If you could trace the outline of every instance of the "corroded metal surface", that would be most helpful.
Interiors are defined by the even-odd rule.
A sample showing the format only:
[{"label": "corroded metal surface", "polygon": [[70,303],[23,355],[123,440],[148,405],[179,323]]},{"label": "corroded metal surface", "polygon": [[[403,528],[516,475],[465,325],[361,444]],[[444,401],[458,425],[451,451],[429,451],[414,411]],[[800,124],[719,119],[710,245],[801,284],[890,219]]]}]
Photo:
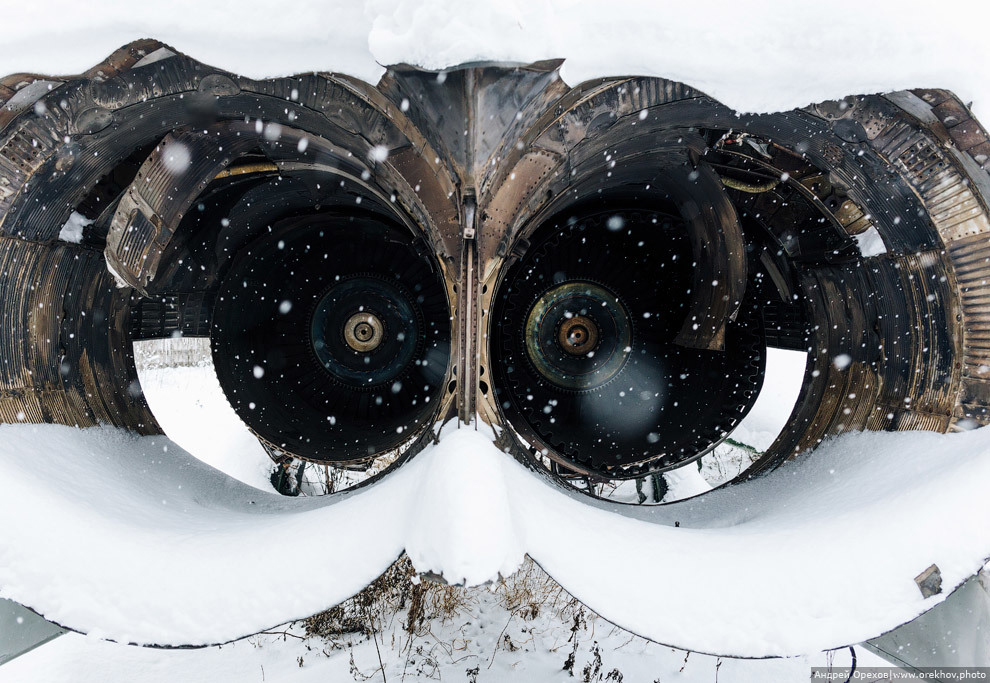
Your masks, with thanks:
[{"label": "corroded metal surface", "polygon": [[[333,73],[254,81],[201,64],[154,41],[137,41],[82,76],[59,78],[20,74],[0,80],[0,420],[88,425],[108,422],[147,432],[158,429],[141,396],[129,350],[130,340],[174,333],[208,334],[212,302],[231,260],[266,228],[263,208],[277,202],[287,212],[365,204],[387,213],[419,238],[419,248],[439,259],[455,335],[437,420],[458,412],[507,426],[490,369],[491,310],[506,273],[548,221],[602,195],[670,205],[685,224],[695,266],[676,343],[687,348],[722,352],[727,328],[759,279],[767,341],[810,351],[804,386],[788,427],[754,471],[766,470],[834,434],[857,429],[960,429],[990,421],[990,190],[988,137],[965,106],[947,91],[925,90],[859,97],[771,115],[740,116],[688,86],[658,78],[613,78],[568,87],[558,76],[559,61],[523,66],[475,65],[435,74],[403,66],[391,68],[376,87]],[[78,244],[59,240],[59,233],[74,211],[92,221]],[[874,235],[878,251],[864,256],[858,241]],[[549,445],[530,440],[522,446],[538,451]]]}]

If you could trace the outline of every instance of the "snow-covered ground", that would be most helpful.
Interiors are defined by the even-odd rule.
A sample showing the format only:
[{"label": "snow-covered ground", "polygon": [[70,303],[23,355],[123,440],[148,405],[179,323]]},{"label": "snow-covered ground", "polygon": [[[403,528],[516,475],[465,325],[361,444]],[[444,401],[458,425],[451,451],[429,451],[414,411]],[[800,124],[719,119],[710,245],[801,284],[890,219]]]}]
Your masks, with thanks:
[{"label": "snow-covered ground", "polygon": [[[142,389],[152,411],[166,435],[182,448],[206,463],[244,483],[265,491],[272,489],[269,477],[273,461],[228,403],[214,371],[208,341],[205,337],[179,340],[150,340],[135,342],[135,357]],[[182,357],[172,357],[176,352]]]},{"label": "snow-covered ground", "polygon": [[[172,392],[168,410],[186,416],[184,438],[199,430],[196,448],[222,452],[258,486],[247,486],[202,463],[164,437],[137,437],[117,430],[28,425],[0,425],[0,476],[6,494],[0,500],[0,595],[23,601],[55,621],[117,641],[165,644],[218,643],[308,615],[342,601],[383,572],[404,548],[417,570],[443,575],[449,582],[477,585],[513,574],[526,553],[576,597],[612,621],[659,642],[706,652],[752,656],[800,654],[855,643],[905,622],[945,596],[923,599],[912,579],[932,563],[939,565],[947,591],[978,570],[990,551],[984,520],[990,516],[990,500],[983,494],[990,479],[990,429],[946,436],[927,433],[855,434],[844,436],[764,478],[661,507],[614,507],[544,481],[495,448],[490,434],[450,424],[438,443],[377,484],[348,495],[286,499],[266,490],[257,452],[247,448],[251,467],[236,462],[243,433],[217,431],[225,421],[222,393],[190,389],[209,385],[210,367],[201,365],[199,379]],[[158,372],[187,378],[186,370]]]},{"label": "snow-covered ground", "polygon": [[[71,633],[2,667],[0,679],[7,683],[289,683],[361,681],[443,681],[459,683],[536,683],[576,681],[638,683],[717,683],[793,683],[808,680],[810,666],[848,666],[849,650],[803,657],[761,660],[718,658],[657,645],[622,630],[569,601],[539,569],[531,566],[523,581],[542,598],[535,615],[530,603],[510,601],[513,584],[491,587],[444,589],[454,593],[458,619],[433,619],[414,634],[406,632],[407,610],[376,622],[377,631],[371,638],[355,634],[330,641],[315,637],[307,638],[303,624],[272,629],[272,635],[259,635],[218,647],[190,650],[162,650],[121,645]],[[859,666],[882,666],[886,663],[862,648],[855,648]],[[572,676],[564,667],[573,653]]]}]

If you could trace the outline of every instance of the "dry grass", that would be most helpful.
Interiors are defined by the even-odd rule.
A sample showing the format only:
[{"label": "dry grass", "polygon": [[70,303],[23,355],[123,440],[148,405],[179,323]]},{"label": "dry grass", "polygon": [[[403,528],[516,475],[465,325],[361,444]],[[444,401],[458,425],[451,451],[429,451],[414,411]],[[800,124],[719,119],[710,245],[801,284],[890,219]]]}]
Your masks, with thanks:
[{"label": "dry grass", "polygon": [[[403,556],[365,590],[342,604],[304,620],[305,637],[322,640],[326,655],[345,649],[351,650],[351,675],[356,680],[367,680],[386,668],[385,661],[393,662],[387,667],[404,679],[406,675],[439,680],[441,667],[463,662],[465,681],[476,681],[481,671],[490,668],[498,652],[539,649],[559,657],[561,669],[581,683],[620,683],[623,675],[616,669],[608,670],[603,665],[598,639],[611,637],[617,629],[576,600],[528,558],[516,572],[487,586],[468,588],[448,585],[418,576],[407,557]],[[478,649],[473,625],[492,618],[492,606],[504,610],[505,625],[496,639],[494,649]],[[353,645],[366,639],[375,641],[380,669],[362,671],[354,662]],[[395,662],[403,663],[398,671]]]},{"label": "dry grass", "polygon": [[[392,648],[403,649],[412,648],[415,641],[429,638],[437,626],[457,625],[477,621],[480,601],[493,602],[506,611],[510,618],[531,622],[542,615],[552,616],[557,623],[571,623],[574,614],[580,613],[583,621],[585,609],[534,563],[527,559],[518,571],[485,587],[468,588],[450,585],[420,577],[404,555],[380,577],[358,594],[341,604],[302,621],[306,637],[321,638],[332,650],[351,645],[355,637],[375,638],[387,633],[404,635],[404,643],[391,643]],[[501,647],[512,650],[515,646],[511,643],[500,643]],[[448,650],[454,651],[458,649],[456,644],[449,644]]]},{"label": "dry grass", "polygon": [[471,594],[462,587],[445,585],[432,581],[420,579],[407,557],[403,556],[382,575],[358,594],[341,604],[304,620],[303,624],[307,637],[319,637],[331,643],[354,634],[372,637],[390,627],[396,618],[403,618],[402,629],[411,636],[423,636],[432,622],[444,623],[460,617],[472,604]]}]

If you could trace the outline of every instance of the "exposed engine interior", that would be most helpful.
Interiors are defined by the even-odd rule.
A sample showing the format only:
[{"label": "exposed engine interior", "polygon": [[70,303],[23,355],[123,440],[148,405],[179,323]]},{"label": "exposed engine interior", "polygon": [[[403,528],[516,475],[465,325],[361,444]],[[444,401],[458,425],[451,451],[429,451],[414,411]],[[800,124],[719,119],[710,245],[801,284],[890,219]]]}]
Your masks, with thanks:
[{"label": "exposed engine interior", "polygon": [[0,350],[0,417],[3,421],[122,426],[146,435],[160,430],[142,395],[131,353],[133,340],[208,336],[218,378],[232,407],[282,469],[272,484],[286,494],[298,491],[287,472],[305,462],[380,477],[414,455],[448,419],[482,420],[499,428],[501,447],[561,482],[595,495],[595,483],[645,478],[693,463],[728,438],[760,394],[768,347],[808,352],[803,389],[785,430],[743,476],[764,473],[834,434],[856,430],[962,430],[988,421],[988,217],[987,136],[965,107],[947,91],[921,90],[849,98],[773,115],[740,115],[686,85],[655,78],[612,78],[570,87],[559,78],[557,61],[526,65],[472,65],[438,73],[393,66],[376,87],[333,73],[257,81],[213,69],[151,40],[125,46],[87,74],[69,78],[7,77],[0,85]]}]

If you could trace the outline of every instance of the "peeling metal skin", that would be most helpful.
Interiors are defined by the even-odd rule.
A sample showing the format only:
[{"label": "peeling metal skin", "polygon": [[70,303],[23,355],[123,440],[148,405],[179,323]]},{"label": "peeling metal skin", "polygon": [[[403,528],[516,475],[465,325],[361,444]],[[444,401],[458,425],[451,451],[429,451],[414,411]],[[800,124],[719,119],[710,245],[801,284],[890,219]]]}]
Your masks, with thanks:
[{"label": "peeling metal skin", "polygon": [[[688,86],[656,78],[616,77],[568,87],[558,76],[559,60],[526,65],[470,64],[438,74],[402,65],[390,68],[377,86],[327,73],[258,81],[215,70],[150,39],[123,47],[84,75],[58,78],[20,74],[0,79],[0,421],[123,426],[145,434],[160,431],[140,391],[130,349],[132,339],[183,335],[210,336],[213,307],[225,273],[275,218],[317,211],[365,211],[406,228],[411,242],[442,278],[451,320],[450,349],[429,420],[404,427],[409,439],[423,438],[437,420],[481,418],[505,429],[502,445],[554,474],[625,478],[668,467],[652,466],[664,453],[590,469],[561,452],[501,400],[490,338],[502,321],[491,318],[508,273],[553,221],[607,202],[665,208],[684,229],[693,265],[673,346],[698,353],[726,353],[727,331],[758,310],[766,345],[810,351],[802,393],[784,433],[748,474],[763,473],[834,434],[860,429],[950,431],[990,422],[990,245],[988,137],[965,106],[947,91],[921,90],[858,97],[770,115],[739,115]],[[681,465],[711,449],[738,420],[711,424],[712,436],[676,460]],[[91,220],[78,244],[60,240],[58,234],[74,211]],[[878,234],[886,253],[862,256],[856,237]],[[277,435],[257,434],[281,458]]]}]

